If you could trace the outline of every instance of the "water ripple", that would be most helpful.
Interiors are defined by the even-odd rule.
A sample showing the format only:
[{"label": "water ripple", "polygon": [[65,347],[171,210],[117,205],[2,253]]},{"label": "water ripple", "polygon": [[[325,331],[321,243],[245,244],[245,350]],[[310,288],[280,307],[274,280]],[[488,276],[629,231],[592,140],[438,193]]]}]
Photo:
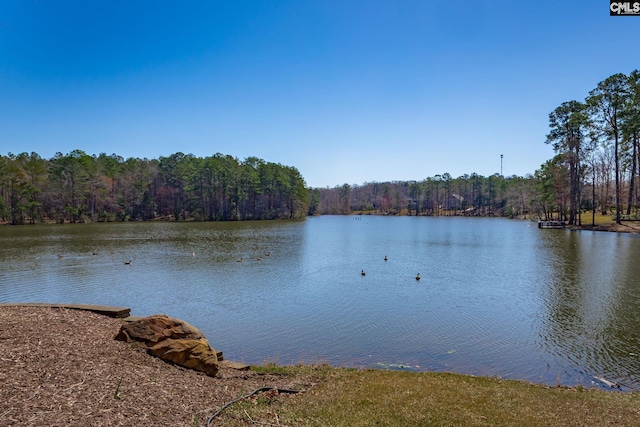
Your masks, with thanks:
[{"label": "water ripple", "polygon": [[640,254],[640,239],[603,233],[573,233],[560,230],[539,230],[525,222],[480,218],[371,217],[357,222],[347,217],[320,217],[297,222],[210,223],[136,223],[63,226],[0,227],[0,302],[73,302],[130,306],[137,316],[164,312],[196,324],[228,358],[257,364],[269,360],[290,363],[322,361],[338,365],[398,369],[451,371],[523,379],[550,384],[604,386],[595,376],[624,384],[627,389],[640,388],[640,266],[634,261]]}]

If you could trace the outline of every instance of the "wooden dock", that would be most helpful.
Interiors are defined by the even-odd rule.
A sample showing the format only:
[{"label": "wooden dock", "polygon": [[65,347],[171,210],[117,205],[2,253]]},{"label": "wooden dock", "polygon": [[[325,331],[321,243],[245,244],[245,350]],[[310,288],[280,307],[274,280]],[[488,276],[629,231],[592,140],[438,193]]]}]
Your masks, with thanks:
[{"label": "wooden dock", "polygon": [[538,228],[545,229],[564,229],[566,225],[564,221],[538,221]]}]

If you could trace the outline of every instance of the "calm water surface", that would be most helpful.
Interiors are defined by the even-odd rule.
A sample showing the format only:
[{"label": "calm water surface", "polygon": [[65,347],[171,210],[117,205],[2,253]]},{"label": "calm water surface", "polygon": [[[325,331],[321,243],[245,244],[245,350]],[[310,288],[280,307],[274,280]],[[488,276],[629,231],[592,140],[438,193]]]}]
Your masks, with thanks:
[{"label": "calm water surface", "polygon": [[139,223],[0,227],[0,302],[69,302],[129,306],[135,316],[165,313],[188,321],[202,330],[216,349],[223,350],[226,358],[256,364],[271,360],[282,364],[326,362],[342,366],[445,371],[523,379],[542,383],[601,387],[596,375],[623,384],[622,390],[640,390],[640,252],[640,238],[631,235],[539,229],[531,222],[486,218],[368,217],[323,216],[296,222],[194,223]]}]

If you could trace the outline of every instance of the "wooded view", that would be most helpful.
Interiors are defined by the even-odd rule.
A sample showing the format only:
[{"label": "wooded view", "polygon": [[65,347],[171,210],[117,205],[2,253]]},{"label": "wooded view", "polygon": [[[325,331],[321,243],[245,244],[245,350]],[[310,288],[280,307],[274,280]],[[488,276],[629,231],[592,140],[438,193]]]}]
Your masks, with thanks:
[{"label": "wooded view", "polygon": [[490,215],[513,216],[529,214],[545,219],[556,218],[572,224],[582,225],[581,213],[591,210],[593,223],[595,211],[612,214],[618,223],[623,219],[638,219],[638,177],[640,129],[640,71],[635,70],[628,75],[617,73],[597,84],[582,103],[574,100],[563,103],[549,114],[550,131],[546,139],[546,144],[552,144],[556,155],[542,165],[533,175],[504,177],[497,173],[488,177],[471,174],[455,178],[446,173],[420,181],[381,183],[368,183],[361,186],[344,185],[333,189],[318,190],[320,198],[319,213],[342,213],[371,210],[384,214],[394,214],[404,210],[409,214],[448,215]]},{"label": "wooded view", "polygon": [[154,219],[197,220],[230,220],[295,218],[307,215],[307,192],[303,178],[296,168],[267,162],[254,157],[241,161],[231,156],[219,154],[204,158],[178,153],[155,160],[134,158],[124,159],[116,154],[92,156],[78,149],[66,155],[58,153],[50,160],[43,159],[37,153],[0,156],[0,216],[14,224],[39,222],[44,220],[64,222],[150,220]]},{"label": "wooded view", "polygon": [[531,175],[505,177],[497,173],[487,177],[473,173],[455,178],[446,173],[417,181],[370,183],[323,188],[308,188],[297,168],[268,162],[253,156],[243,160],[219,153],[206,158],[180,153],[158,159],[123,158],[115,154],[90,155],[78,149],[66,155],[58,152],[52,159],[43,159],[37,153],[0,156],[0,220],[17,224],[50,221],[60,222],[115,221],[165,219],[205,221],[298,218],[308,215],[365,212],[380,214],[512,216],[533,215],[545,219],[556,218],[579,226],[582,222],[581,214],[587,211],[613,214],[617,223],[624,219],[637,219],[640,152],[640,71],[635,70],[628,75],[617,73],[597,84],[583,102],[574,100],[562,103],[549,116],[550,130],[545,142],[552,145],[556,154]]}]

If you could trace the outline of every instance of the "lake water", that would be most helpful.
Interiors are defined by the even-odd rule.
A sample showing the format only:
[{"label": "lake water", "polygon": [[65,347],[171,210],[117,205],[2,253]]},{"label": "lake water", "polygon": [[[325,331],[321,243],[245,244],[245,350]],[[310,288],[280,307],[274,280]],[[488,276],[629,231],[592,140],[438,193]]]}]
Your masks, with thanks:
[{"label": "lake water", "polygon": [[56,302],[101,304],[131,307],[133,316],[163,313],[186,320],[203,331],[215,349],[222,350],[226,358],[258,365],[268,361],[284,364],[325,362],[339,366],[444,371],[526,380],[540,383],[604,387],[597,376],[622,384],[622,390],[640,390],[640,237],[623,234],[559,230],[539,230],[533,222],[501,219],[441,217],[322,216],[294,222],[274,221],[219,223],[138,223],[17,226],[0,226],[0,302]]}]

